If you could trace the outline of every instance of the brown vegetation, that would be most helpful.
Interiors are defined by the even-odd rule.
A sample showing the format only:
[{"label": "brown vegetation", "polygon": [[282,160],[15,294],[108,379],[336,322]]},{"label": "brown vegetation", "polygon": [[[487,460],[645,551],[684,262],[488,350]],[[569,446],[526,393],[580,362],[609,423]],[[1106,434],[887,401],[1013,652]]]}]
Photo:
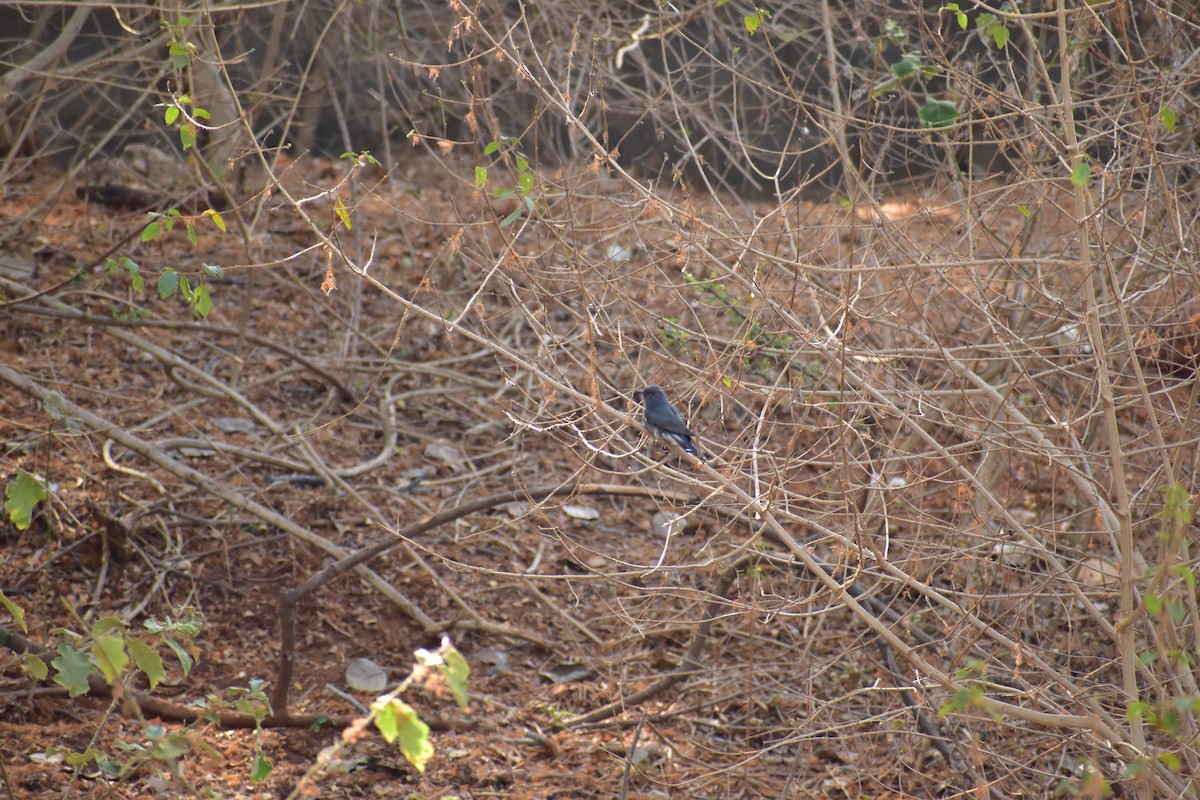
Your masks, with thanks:
[{"label": "brown vegetation", "polygon": [[[329,86],[347,54],[330,44],[299,78],[282,57],[290,5],[196,14],[194,30],[169,15],[162,37],[194,43],[151,82],[145,54],[134,52],[105,90],[140,90],[167,163],[133,149],[109,160],[93,126],[47,125],[40,110],[68,99],[10,70],[0,265],[0,403],[6,487],[27,473],[46,489],[28,528],[1,528],[0,592],[25,612],[26,632],[4,620],[0,779],[14,795],[143,797],[162,792],[223,796],[638,797],[869,797],[1191,795],[1198,772],[1194,526],[1197,416],[1196,110],[1195,22],[1172,8],[1115,3],[970,10],[964,35],[950,7],[822,2],[811,12],[714,6],[683,14],[669,4],[625,17],[609,9],[462,7],[412,12],[394,60],[371,48],[353,79],[387,65],[396,96],[428,103],[403,122],[352,111]],[[161,620],[190,605],[205,617],[187,676],[170,655],[161,685],[131,667],[118,682],[94,673],[84,697],[31,675],[31,654],[98,641],[97,619]],[[471,665],[469,712],[459,709],[439,673],[419,668],[403,699],[431,723],[434,754],[423,774],[363,725],[345,674],[354,658],[371,658],[400,682],[446,636]],[[288,120],[316,104],[307,81],[324,81],[335,128],[363,119],[389,134],[368,156],[330,160],[270,149],[254,125],[290,97]],[[711,459],[703,463],[643,434],[634,390],[662,384]],[[345,42],[386,40],[381,3],[330,17]],[[256,732],[250,705],[221,709],[215,697],[259,678],[272,707]],[[16,50],[12,60],[61,77],[83,61]],[[39,18],[47,42],[90,23],[62,10]],[[121,747],[153,740],[155,724],[182,736],[150,758]],[[60,135],[88,145],[88,157],[50,168]],[[211,126],[179,92],[187,80],[207,92]],[[930,99],[953,103],[957,118],[929,127]],[[235,46],[254,29],[271,57]],[[128,765],[119,781],[97,769],[110,756]],[[263,782],[250,782],[258,752],[274,765]],[[205,722],[187,704],[208,697],[215,716]],[[140,138],[116,118],[105,139]],[[671,152],[648,166],[653,141]]]}]

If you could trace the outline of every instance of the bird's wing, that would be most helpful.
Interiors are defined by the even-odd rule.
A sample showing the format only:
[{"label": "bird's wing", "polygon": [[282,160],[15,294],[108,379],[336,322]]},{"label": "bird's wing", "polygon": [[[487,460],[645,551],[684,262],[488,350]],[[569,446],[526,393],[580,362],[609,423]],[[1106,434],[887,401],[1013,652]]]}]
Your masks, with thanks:
[{"label": "bird's wing", "polygon": [[661,418],[655,418],[654,422],[663,431],[681,436],[691,437],[693,435],[678,413],[674,408],[670,408],[669,412],[662,414]]}]

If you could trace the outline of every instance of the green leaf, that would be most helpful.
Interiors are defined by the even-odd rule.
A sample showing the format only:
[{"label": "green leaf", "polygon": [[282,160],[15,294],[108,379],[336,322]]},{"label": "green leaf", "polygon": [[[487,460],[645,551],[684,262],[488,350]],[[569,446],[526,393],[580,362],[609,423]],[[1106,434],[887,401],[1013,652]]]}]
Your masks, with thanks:
[{"label": "green leaf", "polygon": [[164,638],[162,641],[174,652],[178,660],[185,675],[189,675],[194,663],[194,661],[189,653],[177,642],[170,638]]},{"label": "green leaf", "polygon": [[212,117],[210,113],[205,109],[197,106],[194,110],[194,115],[198,118],[210,121]]},{"label": "green leaf", "polygon": [[196,314],[203,319],[207,318],[211,312],[212,308],[212,303],[209,291],[206,284],[202,283],[194,290],[192,306]]},{"label": "green leaf", "polygon": [[39,681],[44,681],[48,676],[48,667],[45,661],[41,658],[30,653],[26,653],[22,655],[22,666]]},{"label": "green leaf", "polygon": [[490,156],[500,151],[501,146],[500,142],[494,140],[485,145],[483,152],[485,156]]},{"label": "green leaf", "polygon": [[1031,218],[1031,211],[1028,206],[1019,203],[1016,207],[1018,211],[1021,215],[1027,219]]},{"label": "green leaf", "polygon": [[[168,50],[169,54],[177,68],[182,69],[187,67],[189,60],[189,54],[187,49],[182,45],[176,42],[171,42]],[[186,102],[184,98],[180,99]]]},{"label": "green leaf", "polygon": [[1010,37],[1009,32],[1003,21],[992,14],[986,13],[981,15],[977,18],[976,25],[977,33],[983,38],[991,38],[997,49],[1002,49],[1007,43]]},{"label": "green leaf", "polygon": [[1172,572],[1177,576],[1182,578],[1187,584],[1189,591],[1193,594],[1196,592],[1197,580],[1195,572],[1186,564],[1179,564],[1172,567]]},{"label": "green leaf", "polygon": [[153,724],[146,726],[145,731],[147,737],[152,743],[151,752],[156,759],[163,761],[169,761],[181,758],[192,751],[189,742],[188,735],[182,732],[169,732],[161,725]]},{"label": "green leaf", "polygon": [[268,777],[272,770],[272,765],[260,749],[256,751],[250,775],[250,781],[257,783],[263,781]]},{"label": "green leaf", "polygon": [[172,268],[166,267],[160,274],[157,283],[157,290],[160,297],[165,299],[174,295],[179,290],[179,274]]},{"label": "green leaf", "polygon": [[464,657],[455,649],[450,649],[443,654],[443,663],[439,664],[439,669],[451,690],[455,700],[462,709],[467,710],[469,703],[469,694],[467,686],[467,682],[470,672],[470,668]]},{"label": "green leaf", "polygon": [[97,665],[109,684],[113,683],[121,674],[130,661],[125,646],[124,638],[120,636],[106,635],[95,640],[92,647],[93,656]]},{"label": "green leaf", "polygon": [[1172,699],[1172,706],[1181,714],[1192,714],[1200,712],[1200,696],[1194,695],[1183,695]]},{"label": "green leaf", "polygon": [[1171,751],[1164,751],[1157,756],[1158,760],[1172,770],[1179,771],[1181,764],[1179,756]]},{"label": "green leaf", "polygon": [[193,224],[189,221],[186,226],[187,236],[190,243],[193,247],[198,246],[198,235]]},{"label": "green leaf", "polygon": [[1163,494],[1164,508],[1157,516],[1161,516],[1165,520],[1189,525],[1193,518],[1190,512],[1190,495],[1187,485],[1177,482],[1164,487],[1159,491]]},{"label": "green leaf", "polygon": [[190,124],[180,126],[179,132],[182,148],[186,151],[190,149],[194,146],[196,139],[196,135],[194,126]]},{"label": "green leaf", "polygon": [[176,632],[186,638],[194,638],[199,635],[203,621],[203,616],[198,610],[191,606],[179,606],[174,609],[174,613],[179,616],[179,621],[168,615],[164,623],[152,617],[142,622],[146,630],[156,633]]},{"label": "green leaf", "polygon": [[1071,183],[1078,187],[1086,186],[1092,173],[1092,168],[1089,162],[1085,161],[1081,161],[1074,168],[1071,175]]},{"label": "green leaf", "polygon": [[920,56],[916,54],[906,54],[899,61],[890,64],[890,70],[898,79],[903,80],[912,76],[921,66]]},{"label": "green leaf", "polygon": [[142,233],[141,238],[141,242],[149,242],[155,240],[161,235],[162,229],[162,225],[160,221],[156,220],[147,224]]},{"label": "green leaf", "polygon": [[92,624],[91,631],[93,638],[98,638],[113,631],[119,631],[123,632],[128,627],[122,619],[113,615],[107,615],[98,619]]},{"label": "green leaf", "polygon": [[522,216],[523,209],[519,208],[508,215],[500,222],[499,227],[501,229],[505,229],[510,226]]},{"label": "green leaf", "polygon": [[750,35],[754,35],[764,22],[767,17],[769,17],[769,12],[760,8],[753,14],[744,16],[743,20],[745,28]]},{"label": "green leaf", "polygon": [[952,2],[945,4],[944,9],[955,14],[956,21],[961,30],[966,30],[968,22],[967,16],[961,9],[958,3]]},{"label": "green leaf", "polygon": [[376,713],[375,722],[388,744],[399,740],[401,751],[413,766],[423,773],[434,752],[429,740],[429,727],[419,719],[416,711],[400,700],[392,699],[385,703],[372,705]]},{"label": "green leaf", "polygon": [[1130,761],[1123,773],[1123,778],[1129,780],[1134,778],[1145,769],[1149,762],[1148,758],[1144,756],[1137,756]]},{"label": "green leaf", "polygon": [[168,126],[172,126],[178,119],[181,113],[178,106],[170,106],[166,108],[164,115],[164,121]]},{"label": "green leaf", "polygon": [[73,767],[81,767],[93,762],[98,763],[107,756],[102,750],[91,747],[82,752],[74,752],[60,748],[48,748],[51,750],[55,750],[63,754],[65,763]]},{"label": "green leaf", "polygon": [[154,690],[165,675],[162,659],[144,641],[130,636],[126,641],[129,652],[138,668],[146,675],[149,683],[150,691]]},{"label": "green leaf", "polygon": [[1137,719],[1144,718],[1148,715],[1151,710],[1151,706],[1146,701],[1135,701],[1128,704],[1126,715],[1126,719],[1131,722]]},{"label": "green leaf", "polygon": [[1144,600],[1145,606],[1148,614],[1152,616],[1156,616],[1160,614],[1163,608],[1163,600],[1159,595],[1151,593],[1147,593]]},{"label": "green leaf", "polygon": [[951,124],[960,116],[954,102],[943,100],[928,100],[918,113],[920,118],[928,128],[941,128]]},{"label": "green leaf", "polygon": [[57,648],[59,655],[52,660],[51,665],[56,671],[55,682],[67,689],[70,697],[76,697],[86,693],[89,689],[88,678],[94,670],[91,661],[86,654],[74,648],[67,642],[60,642]]},{"label": "green leaf", "polygon": [[142,294],[144,290],[144,280],[140,273],[140,268],[133,262],[128,259],[122,259],[130,275],[132,288],[137,294]]},{"label": "green leaf", "polygon": [[1177,131],[1177,114],[1168,105],[1163,105],[1159,112],[1158,116],[1159,120],[1168,131],[1173,134]]},{"label": "green leaf", "polygon": [[896,90],[901,85],[901,81],[898,77],[893,76],[877,84],[870,89],[869,96],[873,99],[877,98],[883,95]]},{"label": "green leaf", "polygon": [[11,521],[19,531],[29,529],[32,519],[32,513],[37,504],[47,499],[48,495],[44,486],[30,474],[21,469],[16,477],[10,480],[6,487],[6,497],[5,508]]},{"label": "green leaf", "polygon": [[486,184],[488,176],[488,172],[487,168],[480,166],[475,166],[475,185],[480,188],[483,188]]},{"label": "green leaf", "polygon": [[0,591],[0,605],[3,605],[13,618],[23,633],[29,633],[24,618],[24,610],[19,606],[6,597],[2,591]]},{"label": "green leaf", "polygon": [[535,184],[535,179],[532,173],[528,172],[521,172],[518,183],[522,193],[526,195],[530,194],[534,188]]},{"label": "green leaf", "polygon": [[214,278],[219,279],[224,277],[224,269],[219,265],[210,264],[206,263],[202,263],[202,270],[208,275]]},{"label": "green leaf", "polygon": [[202,216],[209,216],[218,229],[224,233],[227,232],[227,226],[221,215],[213,209],[208,209],[203,212]]}]

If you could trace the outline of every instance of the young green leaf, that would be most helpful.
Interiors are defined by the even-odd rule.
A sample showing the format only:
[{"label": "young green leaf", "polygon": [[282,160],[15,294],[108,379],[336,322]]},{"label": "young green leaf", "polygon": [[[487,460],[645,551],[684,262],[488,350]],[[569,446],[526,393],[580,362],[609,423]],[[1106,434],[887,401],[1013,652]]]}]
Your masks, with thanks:
[{"label": "young green leaf", "polygon": [[28,632],[24,617],[24,610],[19,606],[6,597],[2,591],[0,591],[0,603],[10,614],[24,633]]},{"label": "young green leaf", "polygon": [[449,649],[443,656],[443,662],[437,667],[447,682],[456,701],[460,707],[467,710],[469,702],[469,694],[466,683],[470,673],[470,668],[464,657],[455,649]]},{"label": "young green leaf", "polygon": [[959,114],[955,105],[952,101],[930,99],[918,111],[919,117],[928,128],[938,128],[945,127],[951,124],[958,118]]},{"label": "young green leaf", "polygon": [[179,290],[179,274],[172,268],[166,267],[160,274],[157,283],[157,290],[160,297],[165,299],[174,295]]},{"label": "young green leaf", "polygon": [[261,749],[257,749],[256,752],[250,775],[250,780],[256,783],[264,781],[272,771],[272,763],[266,758]]},{"label": "young green leaf", "polygon": [[92,647],[92,653],[97,665],[109,684],[114,683],[129,663],[129,659],[123,636],[106,635],[96,639]]},{"label": "young green leaf", "polygon": [[129,653],[137,667],[147,676],[149,687],[152,692],[166,675],[161,658],[144,642],[134,637],[129,637],[126,641]]},{"label": "young green leaf", "polygon": [[1071,176],[1071,183],[1078,187],[1086,186],[1092,173],[1092,166],[1086,161],[1082,161],[1074,167]]},{"label": "young green leaf", "polygon": [[1177,127],[1177,113],[1167,105],[1163,105],[1159,112],[1158,116],[1159,120],[1170,133],[1176,133]]},{"label": "young green leaf", "polygon": [[968,23],[967,15],[961,9],[958,3],[950,2],[945,5],[944,9],[955,14],[956,21],[961,30],[966,30]]},{"label": "young green leaf", "polygon": [[419,719],[416,711],[398,699],[392,699],[383,704],[377,703],[372,708],[376,712],[375,723],[388,743],[399,740],[401,751],[413,766],[423,773],[434,752],[429,740],[429,727]]},{"label": "young green leaf", "polygon": [[48,667],[45,661],[41,658],[30,653],[25,653],[22,657],[22,667],[30,673],[35,678],[40,681],[45,681],[48,676]]},{"label": "young green leaf", "polygon": [[67,689],[70,697],[76,697],[86,693],[89,689],[88,678],[94,670],[91,661],[86,654],[74,648],[66,642],[60,642],[57,648],[59,655],[52,660],[51,665],[56,671],[55,682]]},{"label": "young green leaf", "polygon": [[33,509],[41,502],[47,499],[48,495],[44,486],[30,474],[21,469],[15,478],[9,481],[5,489],[6,497],[5,508],[11,521],[18,530],[27,530],[31,523]]},{"label": "young green leaf", "polygon": [[193,309],[198,316],[203,319],[207,318],[211,312],[212,308],[212,303],[209,291],[206,284],[202,283],[194,291],[192,305]]},{"label": "young green leaf", "polygon": [[169,55],[178,69],[183,69],[187,67],[189,60],[188,50],[182,45],[176,42],[171,42],[168,49]]},{"label": "young green leaf", "polygon": [[753,36],[769,16],[769,12],[761,8],[757,8],[754,14],[743,16],[744,25],[748,33]]},{"label": "young green leaf", "polygon": [[185,675],[188,675],[194,665],[194,661],[190,654],[179,643],[172,639],[165,637],[162,641],[174,652],[178,660]]}]

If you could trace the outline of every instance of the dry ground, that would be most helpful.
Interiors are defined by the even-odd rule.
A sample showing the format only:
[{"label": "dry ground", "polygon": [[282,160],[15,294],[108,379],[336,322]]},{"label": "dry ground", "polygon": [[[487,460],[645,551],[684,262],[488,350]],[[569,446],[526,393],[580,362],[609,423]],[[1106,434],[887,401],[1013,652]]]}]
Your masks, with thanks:
[{"label": "dry ground", "polygon": [[[1078,733],[974,718],[936,722],[948,695],[884,654],[839,598],[794,562],[705,471],[621,421],[633,390],[648,381],[665,385],[700,433],[717,473],[792,514],[795,536],[854,574],[871,565],[850,555],[858,545],[961,602],[1084,686],[1113,681],[1109,640],[1038,557],[1005,558],[1006,535],[961,468],[979,473],[1013,519],[1056,537],[1054,550],[1095,603],[1113,603],[1108,542],[1063,462],[1038,458],[1015,428],[996,431],[996,407],[969,395],[912,340],[978,343],[988,328],[977,314],[1002,298],[1030,311],[1048,337],[1070,319],[1017,293],[1013,278],[962,259],[1033,252],[1069,261],[1062,218],[1048,213],[1032,236],[1018,207],[1037,198],[1010,196],[976,219],[948,196],[911,193],[876,217],[803,202],[770,217],[773,206],[725,199],[734,218],[778,249],[758,254],[704,225],[715,204],[673,193],[670,209],[588,174],[553,180],[543,222],[496,225],[513,207],[497,208],[445,163],[418,163],[341,187],[355,224],[337,242],[362,261],[374,249],[369,276],[447,320],[469,308],[458,329],[406,308],[351,273],[276,196],[253,222],[224,234],[202,219],[196,249],[181,234],[115,248],[141,265],[148,290],[134,294],[126,271],[105,272],[96,260],[145,223],[144,214],[87,204],[64,191],[29,237],[37,272],[2,287],[0,362],[164,454],[346,551],[397,540],[367,566],[412,604],[407,610],[351,572],[301,602],[290,712],[352,718],[344,670],[352,659],[368,656],[402,679],[417,648],[435,648],[446,634],[470,663],[471,712],[464,716],[437,686],[411,689],[406,699],[433,722],[434,757],[422,775],[376,735],[347,742],[337,755],[353,771],[313,770],[322,751],[343,739],[341,727],[267,728],[258,741],[274,769],[261,784],[249,781],[256,733],[198,725],[175,778],[148,765],[117,782],[66,767],[48,748],[98,749],[117,757],[146,737],[128,707],[32,681],[11,653],[3,659],[0,755],[15,797],[144,797],[193,791],[203,797],[287,797],[306,774],[314,797],[574,798],[943,797],[993,789],[1003,796],[1049,795],[1084,762],[1090,744]],[[183,704],[277,675],[280,647],[278,596],[330,563],[330,553],[151,462],[100,429],[2,383],[3,479],[23,469],[48,479],[52,495],[26,531],[0,526],[0,587],[26,611],[30,638],[47,646],[109,614],[140,622],[190,604],[205,617],[189,676],[172,660],[156,696]],[[969,666],[981,633],[921,605],[914,589],[877,585],[901,635],[915,624],[934,638],[923,647],[948,673]],[[923,386],[939,405],[920,409],[938,451],[882,409],[871,415],[830,354],[841,348],[855,375],[894,397]],[[199,324],[178,298],[160,300],[152,286],[164,265],[197,274],[201,261],[224,266],[224,278],[210,279],[213,313]],[[593,488],[562,497],[501,502],[399,542],[394,531],[485,496],[575,481]],[[1047,431],[1082,402],[1066,384],[1051,392],[1033,371],[1006,384]],[[1031,347],[1031,364],[1087,368],[1070,332]],[[615,411],[605,415],[466,335],[493,341]],[[920,730],[898,687],[916,683],[915,700],[954,747],[951,766]],[[680,666],[699,630],[698,673],[644,700],[634,696]],[[57,180],[8,189],[3,215],[20,218]],[[307,195],[335,185],[346,168],[339,162],[288,184]],[[1050,296],[1079,275],[1045,265],[1029,285]],[[755,292],[711,270],[709,258],[762,274]],[[767,256],[812,266],[814,280],[768,268]],[[564,728],[572,717],[617,702],[614,716]],[[1003,662],[1014,691],[1028,691],[1026,665]],[[686,514],[681,530],[664,537],[658,513]],[[327,200],[307,207],[331,230],[338,216]],[[989,355],[958,349],[956,356],[987,375]],[[1120,769],[1097,752],[1094,764],[1113,779]],[[1073,571],[1094,558],[1092,586]],[[880,509],[870,487],[895,489]],[[980,442],[1004,443],[989,461]]]}]

